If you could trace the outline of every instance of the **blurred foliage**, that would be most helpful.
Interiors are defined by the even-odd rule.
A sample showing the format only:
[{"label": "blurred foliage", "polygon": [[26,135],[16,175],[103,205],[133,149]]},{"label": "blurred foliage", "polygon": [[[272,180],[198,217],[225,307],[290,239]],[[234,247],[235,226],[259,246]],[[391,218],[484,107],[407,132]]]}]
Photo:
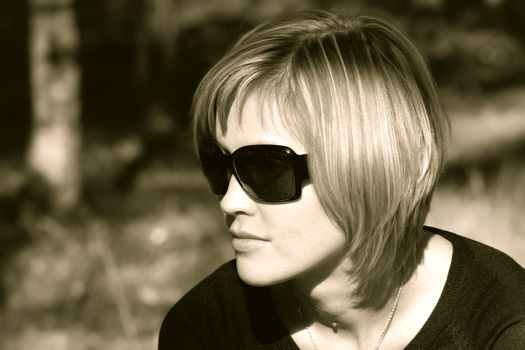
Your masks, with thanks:
[{"label": "blurred foliage", "polygon": [[[189,106],[194,88],[203,74],[227,49],[238,35],[261,19],[273,15],[309,8],[325,8],[341,13],[357,13],[363,8],[372,8],[389,12],[407,27],[428,54],[436,77],[441,86],[470,91],[499,89],[523,83],[525,79],[525,3],[520,0],[376,0],[231,0],[227,1],[209,0],[192,1],[186,0],[75,0],[82,47],[80,58],[83,72],[82,86],[83,122],[85,127],[116,137],[131,133],[147,133],[156,128],[159,115],[163,118],[163,131],[167,125],[175,131],[187,127]],[[0,82],[0,111],[10,132],[4,131],[2,152],[22,150],[29,126],[29,108],[27,62],[27,20],[29,12],[25,1],[5,3],[0,14],[0,43],[3,53],[0,57],[0,68],[3,78]]]},{"label": "blurred foliage", "polygon": [[193,91],[201,76],[227,49],[238,35],[263,17],[308,8],[323,8],[342,13],[357,13],[365,6],[390,12],[414,35],[429,57],[455,128],[448,171],[437,191],[429,222],[485,241],[511,254],[525,265],[524,233],[525,119],[523,114],[525,97],[525,2],[521,0],[227,0],[76,0],[76,9],[81,38],[83,149],[84,200],[73,211],[59,215],[49,212],[39,193],[38,186],[26,172],[23,155],[30,126],[30,105],[27,53],[28,9],[24,0],[4,3],[0,12],[0,114],[4,120],[0,135],[0,330],[0,349],[155,349],[156,336],[163,314],[186,290],[232,254],[215,198],[209,193],[194,156],[188,125],[188,111]]},{"label": "blurred foliage", "polygon": [[170,117],[174,127],[186,127],[188,119],[188,110],[194,88],[203,74],[227,49],[239,34],[264,17],[307,8],[326,8],[342,13],[358,13],[364,6],[388,11],[400,20],[421,44],[429,57],[439,83],[451,87],[471,90],[500,88],[525,82],[525,29],[521,19],[525,17],[525,5],[519,0],[490,0],[448,1],[442,0],[364,1],[321,1],[299,0],[273,1],[243,0],[217,1],[145,0],[125,1],[77,0],[78,16],[83,45],[82,61],[84,72],[84,120],[87,125],[107,126],[113,132],[122,132],[123,128],[147,128],[150,115],[160,111]]}]

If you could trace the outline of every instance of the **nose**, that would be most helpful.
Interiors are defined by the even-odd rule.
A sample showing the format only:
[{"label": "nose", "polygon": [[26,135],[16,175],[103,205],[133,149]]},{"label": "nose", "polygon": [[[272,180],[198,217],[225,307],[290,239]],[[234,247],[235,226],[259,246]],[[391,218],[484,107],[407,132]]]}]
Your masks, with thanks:
[{"label": "nose", "polygon": [[220,201],[220,205],[221,209],[225,214],[230,215],[249,214],[253,207],[254,203],[252,199],[248,196],[241,186],[233,174],[230,178],[228,187],[227,191]]}]

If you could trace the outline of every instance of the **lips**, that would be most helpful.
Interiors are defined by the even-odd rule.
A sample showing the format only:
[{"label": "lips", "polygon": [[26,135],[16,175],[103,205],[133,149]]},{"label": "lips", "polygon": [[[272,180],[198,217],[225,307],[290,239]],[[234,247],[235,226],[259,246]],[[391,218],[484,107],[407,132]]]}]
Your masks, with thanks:
[{"label": "lips", "polygon": [[263,238],[251,233],[243,231],[233,231],[232,229],[231,233],[233,237],[233,238],[244,239],[252,239],[256,240],[267,241],[267,239]]},{"label": "lips", "polygon": [[259,248],[269,242],[268,240],[246,232],[232,232],[233,237],[232,242],[232,247],[237,253],[248,252],[253,250]]}]

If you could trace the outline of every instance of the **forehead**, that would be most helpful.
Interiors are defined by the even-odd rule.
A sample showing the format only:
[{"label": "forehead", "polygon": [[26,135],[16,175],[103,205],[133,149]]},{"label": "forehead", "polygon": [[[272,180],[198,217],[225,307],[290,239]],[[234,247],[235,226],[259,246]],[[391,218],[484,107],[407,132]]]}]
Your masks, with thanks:
[{"label": "forehead", "polygon": [[262,98],[259,94],[253,93],[248,96],[242,105],[238,103],[234,103],[228,115],[225,127],[221,127],[220,123],[216,123],[216,128],[215,132],[218,143],[228,151],[232,152],[243,146],[255,144],[271,144],[284,145],[289,147],[300,154],[304,153],[304,147],[292,134],[285,125],[284,121],[285,115],[279,110],[278,105],[274,99],[268,98]]}]

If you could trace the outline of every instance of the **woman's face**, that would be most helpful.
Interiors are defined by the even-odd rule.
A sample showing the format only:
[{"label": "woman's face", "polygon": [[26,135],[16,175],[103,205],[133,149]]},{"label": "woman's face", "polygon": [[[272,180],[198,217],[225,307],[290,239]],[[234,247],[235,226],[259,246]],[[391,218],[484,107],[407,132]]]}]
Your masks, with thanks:
[{"label": "woman's face", "polygon": [[[303,187],[300,199],[291,202],[275,204],[256,201],[247,195],[232,175],[227,192],[220,200],[220,206],[226,217],[232,236],[232,245],[236,254],[238,271],[242,280],[249,284],[258,286],[271,285],[289,280],[308,272],[323,271],[323,267],[330,266],[341,258],[347,244],[344,233],[329,219],[322,208],[312,184],[307,182]],[[272,144],[288,146],[298,154],[306,153],[305,147],[290,134],[279,121],[281,120],[275,107],[271,107],[271,114],[263,116],[256,95],[252,94],[247,100],[242,110],[241,118],[234,112],[230,113],[227,125],[227,132],[223,134],[217,129],[217,140],[223,150],[231,153],[243,146],[257,144]],[[261,121],[263,117],[267,122],[263,125]],[[266,114],[270,109],[264,108]]]}]

